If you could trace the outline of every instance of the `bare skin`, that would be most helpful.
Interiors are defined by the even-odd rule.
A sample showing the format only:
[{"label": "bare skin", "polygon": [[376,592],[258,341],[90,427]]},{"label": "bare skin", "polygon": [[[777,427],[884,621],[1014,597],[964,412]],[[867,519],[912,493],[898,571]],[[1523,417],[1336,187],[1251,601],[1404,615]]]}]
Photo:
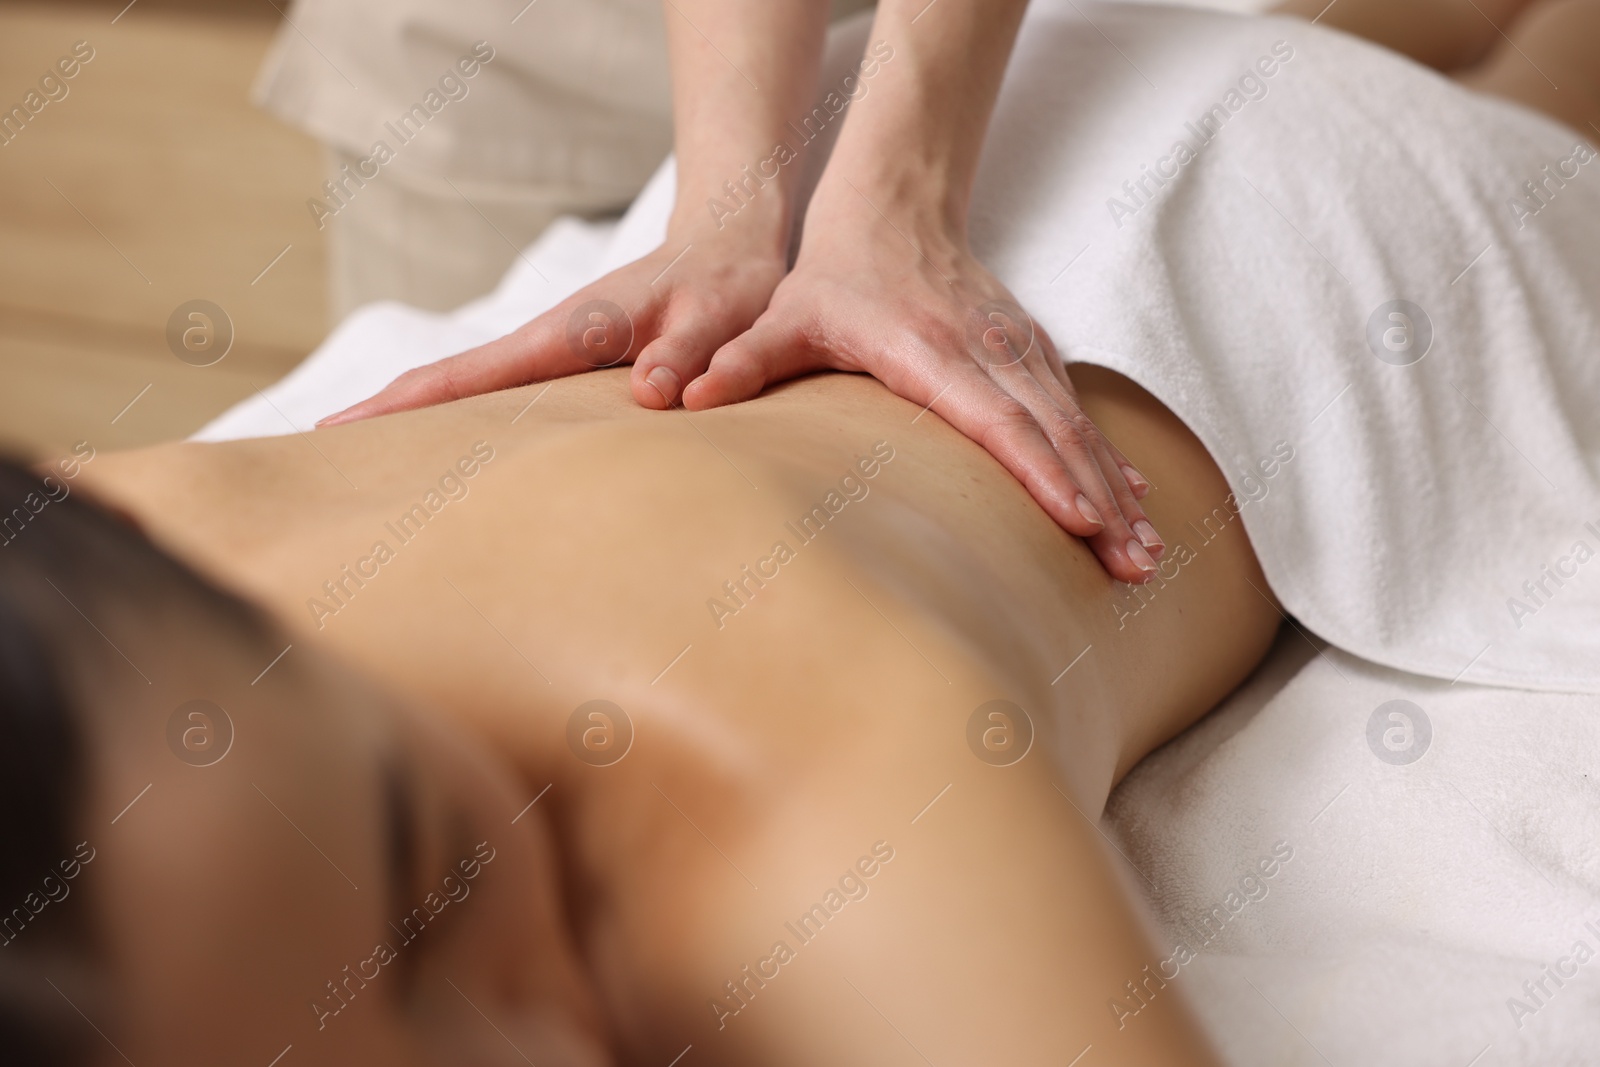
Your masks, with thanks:
[{"label": "bare skin", "polygon": [[1600,40],[1600,4],[1592,0],[1554,0],[1533,5],[1508,28],[1508,39],[1501,39],[1481,62],[1457,74],[1458,80],[1478,90],[1514,99],[1563,121],[1588,139],[1600,138],[1600,59],[1596,55],[1595,42]]},{"label": "bare skin", "polygon": [[1293,15],[1360,36],[1440,71],[1464,70],[1485,60],[1503,41],[1496,27],[1509,27],[1531,0],[1409,0],[1399,3],[1369,0],[1287,0],[1273,8],[1278,13]]},{"label": "bare skin", "polygon": [[[1208,710],[1255,666],[1279,622],[1238,518],[1216,527],[1136,616],[1089,551],[1030,503],[1025,491],[960,434],[860,376],[805,378],[754,402],[693,417],[634,406],[617,370],[317,434],[215,446],[176,445],[100,459],[87,470],[93,492],[132,513],[161,543],[280,615],[298,654],[333,653],[435,708],[511,762],[528,798],[552,786],[527,819],[550,819],[580,955],[594,978],[620,1062],[666,1062],[690,1043],[708,1063],[909,1062],[907,1045],[874,1006],[941,1062],[1066,1062],[1092,1042],[1118,1063],[1209,1062],[1176,995],[1119,1032],[1106,1000],[1171,951],[1151,945],[1093,826],[1111,787],[1142,755]],[[1214,515],[1229,491],[1197,440],[1145,392],[1104,370],[1079,367],[1086,402],[1152,473],[1151,507],[1176,530]],[[805,948],[784,929],[880,840],[895,853],[844,930]],[[981,762],[967,744],[968,717],[995,698],[1027,708],[1040,734],[1026,758],[1004,769]],[[623,707],[636,730],[632,750],[612,767],[585,766],[566,742],[573,709],[598,697]],[[481,439],[494,450],[469,487],[404,546],[386,529]],[[710,1002],[782,939],[802,955],[735,1016],[719,1019]],[[781,540],[797,552],[719,630],[706,603]],[[335,615],[316,618],[306,603],[381,538],[398,551]],[[787,529],[852,472],[867,492],[805,544]],[[879,466],[869,480],[856,465],[879,442]]]},{"label": "bare skin", "polygon": [[1288,0],[1274,10],[1306,18],[1360,36],[1406,55],[1479,91],[1512,99],[1566,123],[1585,136],[1600,135],[1600,63],[1594,44],[1600,37],[1600,4],[1593,0],[1417,0],[1401,3],[1383,0]]}]

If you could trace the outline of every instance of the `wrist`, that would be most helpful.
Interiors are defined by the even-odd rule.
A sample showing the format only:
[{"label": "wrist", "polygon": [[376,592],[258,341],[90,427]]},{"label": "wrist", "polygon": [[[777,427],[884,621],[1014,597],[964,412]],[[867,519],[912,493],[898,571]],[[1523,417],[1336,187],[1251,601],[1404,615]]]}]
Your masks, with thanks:
[{"label": "wrist", "polygon": [[944,236],[964,245],[973,170],[947,138],[927,130],[903,114],[901,124],[885,126],[883,113],[863,111],[845,128],[821,178],[806,215],[820,207],[825,216],[837,211],[846,215],[856,208],[869,204],[897,227],[912,227],[931,236]]},{"label": "wrist", "polygon": [[805,239],[860,236],[864,227],[890,228],[926,254],[941,253],[953,259],[967,254],[966,199],[951,192],[926,172],[914,174],[883,169],[843,171],[830,167],[805,210]]},{"label": "wrist", "polygon": [[756,166],[747,164],[740,167],[685,175],[680,167],[678,191],[668,225],[669,240],[710,242],[737,253],[788,259],[794,216],[794,192],[788,174],[765,178]]}]

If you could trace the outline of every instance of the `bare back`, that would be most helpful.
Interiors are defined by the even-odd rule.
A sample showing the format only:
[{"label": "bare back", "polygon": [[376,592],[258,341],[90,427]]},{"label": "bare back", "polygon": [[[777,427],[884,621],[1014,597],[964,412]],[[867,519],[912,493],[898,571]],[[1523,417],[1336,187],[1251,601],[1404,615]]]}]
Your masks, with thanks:
[{"label": "bare back", "polygon": [[[302,643],[326,646],[496,743],[538,792],[546,783],[576,884],[575,916],[594,967],[639,1024],[641,1048],[673,1054],[715,1022],[726,1062],[818,1062],[862,1035],[813,1032],[806,1013],[884,959],[915,960],[944,916],[964,913],[995,927],[997,937],[962,942],[979,957],[916,978],[958,996],[972,968],[1036,970],[1037,991],[994,1010],[1018,1015],[1016,1056],[1076,1054],[1078,1029],[1103,1025],[1103,1005],[1051,962],[1051,946],[1102,945],[1135,974],[1147,962],[1138,921],[1109,869],[1085,879],[1082,857],[1099,849],[1090,822],[1122,772],[1219,701],[1262,656],[1279,621],[1222,477],[1196,440],[1150,396],[1109,371],[1075,368],[1086,410],[1157,486],[1146,507],[1175,538],[1156,583],[1137,594],[1107,579],[1085,546],[1059,531],[1012,478],[971,442],[863,376],[805,378],[749,404],[694,415],[638,409],[620,372],[603,372],[310,435],[104,456],[86,469],[93,490],[133,513],[160,542],[274,610]],[[782,999],[713,1000],[845,868],[880,842],[900,858],[880,882],[879,919],[861,941],[832,940]],[[1039,734],[1024,758],[1008,767],[968,745],[973,714],[996,699],[1024,710]],[[627,754],[612,764],[585,753],[571,731],[576,708],[598,698],[626,713]],[[943,1021],[950,1047],[995,1054],[978,1012]],[[1017,910],[997,917],[983,897],[995,888],[948,872],[1003,870]],[[1176,1008],[1140,1039],[1164,1040],[1185,1023]],[[940,819],[918,812],[948,785]]]}]

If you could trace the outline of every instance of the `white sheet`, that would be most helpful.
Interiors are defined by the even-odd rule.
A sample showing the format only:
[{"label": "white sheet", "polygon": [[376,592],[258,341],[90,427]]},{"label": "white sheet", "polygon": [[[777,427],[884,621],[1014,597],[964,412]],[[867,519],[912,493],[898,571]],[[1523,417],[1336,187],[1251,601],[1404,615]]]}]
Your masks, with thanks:
[{"label": "white sheet", "polygon": [[[1182,940],[1197,948],[1209,932],[1221,931],[1173,981],[1189,996],[1230,1064],[1252,1067],[1391,1065],[1576,1067],[1600,1060],[1600,833],[1600,699],[1456,684],[1398,672],[1310,642],[1287,628],[1272,655],[1244,688],[1199,724],[1140,764],[1114,793],[1105,818],[1160,921],[1165,959]],[[1379,758],[1367,735],[1375,711],[1395,699],[1420,707],[1433,733],[1414,763],[1398,765]],[[1281,840],[1294,851],[1257,900],[1228,910],[1227,894]],[[1568,957],[1580,939],[1595,956],[1558,985],[1544,977],[1548,995],[1522,988]],[[1220,904],[1229,920],[1204,925],[1203,916]]]},{"label": "white sheet", "polygon": [[[1144,880],[1169,945],[1185,939],[1200,952],[1177,976],[1232,1064],[1592,1064],[1600,1039],[1600,958],[1577,964],[1575,942],[1600,953],[1599,708],[1595,697],[1490,688],[1469,682],[1600,689],[1600,561],[1580,571],[1516,630],[1503,603],[1600,517],[1596,487],[1600,162],[1586,166],[1521,232],[1505,201],[1577,139],[1558,125],[1458,88],[1365,45],[1300,24],[1081,4],[1095,28],[1079,23],[1070,4],[1035,1],[990,140],[973,219],[976,247],[1073,357],[1107,364],[1146,384],[1196,428],[1244,497],[1243,471],[1285,439],[1296,455],[1242,513],[1275,589],[1304,625],[1345,650],[1312,644],[1292,629],[1244,692],[1140,767],[1114,795],[1106,820]],[[564,221],[516,263],[496,293],[447,317],[384,304],[355,314],[290,378],[206,428],[205,440],[288,431],[370,393],[401,371],[504,333],[661,233],[671,178],[663,174],[616,231]],[[1117,228],[1105,203],[1281,38],[1296,52],[1170,187]],[[1426,305],[1437,335],[1432,353],[1411,368],[1379,362],[1362,338],[1370,310],[1397,296]],[[1394,699],[1433,731],[1419,760],[1395,763],[1403,722],[1373,715]],[[1234,915],[1227,892],[1281,841],[1294,852]],[[1219,903],[1228,919],[1205,945],[1200,916]],[[1576,968],[1560,987],[1543,969]]]}]

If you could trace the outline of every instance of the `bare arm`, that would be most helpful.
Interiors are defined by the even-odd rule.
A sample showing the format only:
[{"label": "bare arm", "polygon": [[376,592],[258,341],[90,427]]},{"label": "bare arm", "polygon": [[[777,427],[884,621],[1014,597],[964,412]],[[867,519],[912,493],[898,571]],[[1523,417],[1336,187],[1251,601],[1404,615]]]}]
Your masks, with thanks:
[{"label": "bare arm", "polygon": [[847,210],[857,190],[898,225],[915,225],[921,233],[936,230],[964,236],[967,210],[986,130],[1028,0],[881,0],[871,37],[893,44],[894,61],[873,94],[851,112],[813,205],[825,218],[830,211]]},{"label": "bare arm", "polygon": [[[731,242],[786,256],[799,167],[781,167],[774,178],[765,178],[757,171],[778,142],[791,140],[786,124],[798,121],[812,106],[829,5],[812,0],[664,0],[673,81],[677,195],[668,235]],[[710,210],[708,202],[728,203],[727,182],[747,201],[733,218]]]}]

